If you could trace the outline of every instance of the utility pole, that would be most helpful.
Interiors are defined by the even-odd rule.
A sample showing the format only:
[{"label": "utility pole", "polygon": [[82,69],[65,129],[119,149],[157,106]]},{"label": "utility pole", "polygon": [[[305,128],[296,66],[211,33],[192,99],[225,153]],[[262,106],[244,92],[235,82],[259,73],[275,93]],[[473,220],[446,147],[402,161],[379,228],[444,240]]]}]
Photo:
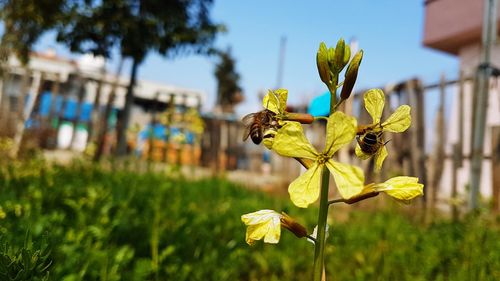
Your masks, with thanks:
[{"label": "utility pole", "polygon": [[285,54],[286,42],[287,40],[285,36],[283,36],[281,37],[279,53],[278,69],[277,74],[276,89],[280,88],[282,86],[283,74],[284,62],[285,58]]},{"label": "utility pole", "polygon": [[473,118],[472,153],[470,176],[470,192],[469,209],[474,210],[478,208],[478,201],[480,185],[480,180],[483,156],[484,137],[486,121],[486,115],[488,104],[489,82],[493,69],[490,63],[492,46],[494,45],[497,33],[496,25],[497,15],[497,0],[484,0],[481,56],[481,60],[476,72],[477,90],[477,99],[475,111]]}]

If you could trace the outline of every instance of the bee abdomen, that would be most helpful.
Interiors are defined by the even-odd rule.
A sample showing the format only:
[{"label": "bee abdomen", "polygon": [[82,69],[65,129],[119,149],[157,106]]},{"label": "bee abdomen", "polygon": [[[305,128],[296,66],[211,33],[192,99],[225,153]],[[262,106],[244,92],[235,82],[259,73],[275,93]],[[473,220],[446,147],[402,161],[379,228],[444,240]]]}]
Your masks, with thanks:
[{"label": "bee abdomen", "polygon": [[362,151],[365,153],[369,154],[373,154],[378,150],[380,145],[378,136],[374,133],[366,133],[365,135],[360,138],[358,138],[358,142]]},{"label": "bee abdomen", "polygon": [[250,132],[250,136],[252,140],[255,144],[259,144],[261,143],[263,138],[261,129],[259,125],[255,123],[251,125]]}]

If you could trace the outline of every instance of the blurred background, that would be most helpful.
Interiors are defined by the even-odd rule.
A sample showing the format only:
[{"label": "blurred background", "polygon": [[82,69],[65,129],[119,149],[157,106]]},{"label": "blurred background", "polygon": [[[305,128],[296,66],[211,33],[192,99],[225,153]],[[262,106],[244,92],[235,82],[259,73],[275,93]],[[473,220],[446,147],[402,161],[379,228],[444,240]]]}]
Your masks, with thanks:
[{"label": "blurred background", "polygon": [[[0,235],[8,242],[21,242],[27,230],[35,237],[48,236],[54,262],[48,266],[57,280],[186,280],[304,280],[308,273],[308,258],[293,260],[294,251],[290,249],[245,248],[238,216],[255,208],[280,207],[294,209],[286,200],[288,184],[303,171],[294,159],[284,159],[243,138],[246,129],[241,117],[264,109],[261,100],[268,90],[285,88],[289,90],[287,111],[328,117],[330,93],[318,77],[315,57],[320,41],[332,46],[343,37],[354,52],[364,49],[364,56],[352,96],[343,106],[343,111],[358,118],[359,125],[372,123],[363,105],[363,93],[370,88],[383,88],[388,102],[384,110],[384,120],[402,103],[412,106],[412,125],[406,133],[386,136],[389,154],[381,173],[373,174],[373,160],[362,162],[354,156],[354,146],[343,148],[337,157],[342,161],[363,167],[368,182],[379,182],[396,175],[417,176],[425,186],[425,196],[406,208],[382,199],[352,207],[342,207],[332,216],[340,231],[329,253],[333,261],[327,271],[336,273],[343,265],[332,256],[346,256],[351,267],[346,274],[360,280],[499,280],[500,274],[497,214],[500,210],[500,81],[500,46],[497,42],[498,6],[494,0],[358,1],[309,1],[305,2],[202,0],[178,1],[131,0],[80,1],[74,0],[4,0],[0,2],[0,154],[1,158]],[[317,122],[304,127],[312,144],[322,150],[325,123]],[[213,272],[213,268],[227,253],[237,269]],[[222,244],[201,242],[215,239],[209,233],[197,236],[190,223],[199,220],[199,228],[213,231]],[[420,273],[417,268],[400,269],[415,260],[430,258]],[[452,241],[432,253],[433,243],[443,235]],[[91,249],[82,256],[85,266],[76,266],[79,247]],[[185,223],[173,224],[161,210],[168,210]],[[359,214],[385,209],[371,220]],[[362,243],[371,244],[377,254],[366,253]],[[220,220],[206,215],[213,206]],[[209,196],[213,202],[188,203]],[[141,209],[145,221],[133,223]],[[358,220],[357,234],[347,229]],[[496,254],[480,256],[486,250],[497,249]],[[298,215],[312,224],[313,215]],[[385,222],[395,233],[386,234]],[[205,194],[204,188],[213,188],[214,194]],[[262,200],[273,206],[257,206]],[[120,270],[133,272],[126,278]],[[133,246],[134,238],[145,241]],[[476,251],[464,251],[461,244]],[[400,249],[391,256],[388,249]],[[239,236],[228,235],[234,228]],[[252,266],[241,262],[248,257]],[[116,215],[124,207],[130,211]],[[411,237],[411,247],[403,248]],[[54,241],[64,241],[60,248]]]}]

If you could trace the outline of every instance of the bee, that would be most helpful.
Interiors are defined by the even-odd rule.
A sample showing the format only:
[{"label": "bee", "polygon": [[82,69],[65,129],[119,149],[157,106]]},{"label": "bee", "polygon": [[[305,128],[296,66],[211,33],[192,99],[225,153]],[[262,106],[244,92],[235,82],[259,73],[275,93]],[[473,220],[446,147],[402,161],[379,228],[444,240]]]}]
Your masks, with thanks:
[{"label": "bee", "polygon": [[381,147],[387,144],[388,143],[384,141],[382,137],[383,132],[382,131],[378,132],[374,132],[368,131],[357,137],[357,141],[360,146],[361,150],[365,153],[371,155],[375,154]]},{"label": "bee", "polygon": [[249,136],[255,144],[260,144],[265,137],[264,134],[265,131],[270,128],[279,128],[278,121],[276,117],[277,114],[267,109],[254,113],[251,113],[243,117],[242,120],[243,124],[246,126],[245,131],[243,137],[243,141],[247,140]]}]

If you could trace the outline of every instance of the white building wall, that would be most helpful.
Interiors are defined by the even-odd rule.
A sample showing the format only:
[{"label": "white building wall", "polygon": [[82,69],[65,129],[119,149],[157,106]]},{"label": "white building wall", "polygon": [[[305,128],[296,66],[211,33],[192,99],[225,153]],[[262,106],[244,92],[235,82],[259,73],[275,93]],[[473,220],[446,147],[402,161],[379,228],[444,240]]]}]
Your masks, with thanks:
[{"label": "white building wall", "polygon": [[[466,186],[468,185],[470,170],[470,160],[472,129],[472,109],[474,89],[474,81],[466,81],[464,87],[464,123],[463,152],[465,157],[462,167],[457,170],[457,177],[458,191],[462,194],[467,194]],[[485,136],[484,143],[484,155],[491,158],[491,142],[492,138],[491,131],[492,126],[500,126],[500,79],[496,78],[491,79],[488,101],[487,115]],[[459,115],[458,92],[456,92],[452,103],[452,107],[447,125],[445,151],[447,155],[452,156],[453,152],[453,144],[457,143],[459,139]],[[480,46],[479,43],[462,49],[459,54],[460,62],[460,67],[466,77],[473,77],[480,60]],[[493,185],[492,180],[492,162],[488,159],[484,159],[482,165],[480,192],[483,197],[491,197]],[[452,185],[452,160],[451,157],[446,160],[441,182],[441,192],[440,196],[444,199],[450,197]],[[492,64],[500,68],[500,44],[497,44],[492,51]]]}]

